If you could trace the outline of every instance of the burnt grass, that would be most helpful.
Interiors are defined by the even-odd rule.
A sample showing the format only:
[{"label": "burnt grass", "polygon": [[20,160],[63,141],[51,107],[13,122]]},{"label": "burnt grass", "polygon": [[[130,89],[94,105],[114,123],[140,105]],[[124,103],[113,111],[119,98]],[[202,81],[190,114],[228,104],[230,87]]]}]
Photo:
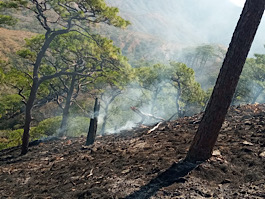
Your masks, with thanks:
[{"label": "burnt grass", "polygon": [[163,123],[155,131],[147,132],[155,126],[137,128],[117,134],[97,138],[94,145],[87,147],[83,146],[85,142],[85,137],[58,139],[42,142],[30,147],[29,153],[20,157],[20,146],[0,151],[0,198],[7,198],[100,198],[216,198],[265,198],[265,105],[256,104],[236,107],[231,107],[222,128],[211,159],[196,165],[187,163],[182,161],[186,154],[200,121],[202,114]]}]

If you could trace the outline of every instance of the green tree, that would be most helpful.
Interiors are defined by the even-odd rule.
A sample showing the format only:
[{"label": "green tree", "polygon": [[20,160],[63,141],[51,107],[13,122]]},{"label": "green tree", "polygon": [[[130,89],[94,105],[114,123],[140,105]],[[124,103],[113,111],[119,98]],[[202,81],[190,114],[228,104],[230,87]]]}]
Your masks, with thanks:
[{"label": "green tree", "polygon": [[119,9],[111,7],[108,7],[103,0],[92,0],[94,1],[87,0],[83,1],[71,0],[59,1],[55,0],[41,1],[30,0],[26,6],[36,14],[36,18],[39,22],[45,31],[44,41],[41,46],[40,51],[36,55],[32,70],[32,82],[30,94],[26,103],[25,123],[24,128],[22,150],[21,154],[25,154],[28,152],[29,134],[31,119],[31,112],[39,87],[42,82],[54,78],[55,74],[53,75],[43,77],[40,72],[41,71],[43,58],[52,42],[57,36],[73,31],[77,32],[81,34],[87,33],[86,37],[89,36],[88,31],[94,24],[103,23],[119,27],[126,27],[129,23],[117,15]]},{"label": "green tree", "polygon": [[199,105],[199,107],[203,107],[206,95],[206,94],[202,89],[200,85],[195,79],[195,74],[193,69],[186,66],[185,64],[181,63],[171,62],[171,73],[173,74],[171,78],[172,82],[172,84],[176,89],[175,101],[176,103],[178,117],[183,117],[187,111],[191,108],[191,106]]},{"label": "green tree", "polygon": [[[169,90],[175,90],[166,95],[174,95],[175,101],[174,99],[177,110],[176,112],[178,117],[182,117],[185,113],[193,107],[197,105],[202,108],[205,97],[205,93],[202,89],[200,85],[195,79],[195,74],[192,68],[188,68],[184,63],[171,62],[170,65],[156,64],[150,67],[143,67],[137,68],[136,72],[140,86],[145,89],[151,91],[151,106],[150,111],[153,116],[155,112],[155,108],[161,111],[161,105],[158,101],[159,97]],[[167,100],[169,103],[169,96]]]},{"label": "green tree", "polygon": [[111,71],[109,72],[105,75],[97,79],[95,83],[95,88],[99,90],[100,91],[101,107],[102,107],[104,112],[103,121],[101,128],[100,134],[103,135],[105,134],[106,126],[108,121],[109,115],[109,110],[111,105],[114,100],[126,90],[126,86],[132,81],[134,73],[130,66],[130,65],[125,63],[125,67],[121,68],[117,71]]},{"label": "green tree", "polygon": [[140,87],[141,87],[151,92],[151,106],[150,111],[153,116],[155,114],[155,110],[157,103],[158,97],[160,93],[165,86],[165,85],[171,81],[171,79],[170,79],[172,75],[169,66],[162,64],[155,64],[151,66],[148,66],[140,67],[136,69],[136,73]]},{"label": "green tree", "polygon": [[265,89],[265,55],[261,54],[256,54],[255,53],[254,58],[248,58],[246,62],[235,93],[232,104],[243,103],[253,103],[257,102],[258,98],[264,93]]}]

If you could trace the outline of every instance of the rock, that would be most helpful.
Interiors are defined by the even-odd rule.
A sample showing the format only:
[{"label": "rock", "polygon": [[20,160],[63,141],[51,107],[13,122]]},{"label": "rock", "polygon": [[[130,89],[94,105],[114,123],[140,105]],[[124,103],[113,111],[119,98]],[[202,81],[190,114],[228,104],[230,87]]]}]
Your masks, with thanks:
[{"label": "rock", "polygon": [[243,145],[251,146],[255,145],[253,143],[246,141],[245,142],[244,140]]},{"label": "rock", "polygon": [[265,158],[265,151],[261,153],[260,152],[259,157],[264,158]]},{"label": "rock", "polygon": [[222,153],[218,150],[214,150],[212,154],[214,156],[220,156],[221,154]]}]

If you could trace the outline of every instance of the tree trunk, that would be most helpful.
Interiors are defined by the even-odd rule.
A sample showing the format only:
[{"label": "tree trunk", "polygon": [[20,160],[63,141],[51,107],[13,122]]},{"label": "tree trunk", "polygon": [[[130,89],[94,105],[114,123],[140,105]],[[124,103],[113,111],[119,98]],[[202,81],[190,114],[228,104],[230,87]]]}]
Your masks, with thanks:
[{"label": "tree trunk", "polygon": [[265,4],[265,0],[247,0],[235,30],[225,58],[212,94],[201,122],[185,160],[191,162],[204,161],[210,158],[220,130],[233,96],[246,59],[264,11]]},{"label": "tree trunk", "polygon": [[152,95],[151,109],[151,114],[154,115],[155,113],[154,114],[154,109],[156,105],[157,100],[160,89],[161,88],[157,88],[154,92],[153,97]]},{"label": "tree trunk", "polygon": [[87,146],[93,144],[95,140],[97,128],[98,116],[99,114],[100,104],[98,100],[98,98],[95,99],[94,110],[94,116],[92,119],[91,117],[89,129],[87,137],[86,144]]},{"label": "tree trunk", "polygon": [[50,44],[55,37],[57,35],[53,35],[53,34],[48,38],[46,39],[40,51],[37,56],[36,61],[34,65],[33,74],[33,81],[29,98],[26,105],[25,122],[24,126],[24,130],[22,140],[22,144],[21,155],[23,155],[27,153],[28,151],[28,149],[30,134],[29,135],[31,119],[31,113],[37,93],[39,86],[39,68],[41,64],[41,61],[45,54]]},{"label": "tree trunk", "polygon": [[258,98],[262,93],[264,90],[263,86],[262,88],[261,86],[260,88],[254,96],[251,103],[253,104],[256,103],[256,102]]},{"label": "tree trunk", "polygon": [[59,136],[61,137],[64,136],[67,129],[67,124],[69,116],[69,110],[71,105],[71,101],[74,90],[76,78],[75,74],[74,76],[73,74],[72,78],[69,90],[68,89],[65,105],[63,111],[62,121],[61,124],[59,132]]},{"label": "tree trunk", "polygon": [[182,117],[181,110],[179,103],[179,102],[181,95],[181,86],[179,81],[177,81],[177,89],[176,102],[176,106],[177,110],[178,118]]},{"label": "tree trunk", "polygon": [[103,118],[103,122],[101,130],[101,135],[104,135],[105,133],[106,126],[108,118],[108,112],[109,104],[107,104],[105,109],[103,110],[105,110],[105,114]]},{"label": "tree trunk", "polygon": [[28,151],[28,149],[30,134],[29,135],[31,119],[31,113],[34,102],[34,100],[35,100],[39,85],[38,80],[38,78],[34,78],[33,81],[33,83],[31,89],[30,95],[26,105],[25,117],[25,121],[24,130],[22,138],[22,145],[21,154],[23,155],[27,153]]}]

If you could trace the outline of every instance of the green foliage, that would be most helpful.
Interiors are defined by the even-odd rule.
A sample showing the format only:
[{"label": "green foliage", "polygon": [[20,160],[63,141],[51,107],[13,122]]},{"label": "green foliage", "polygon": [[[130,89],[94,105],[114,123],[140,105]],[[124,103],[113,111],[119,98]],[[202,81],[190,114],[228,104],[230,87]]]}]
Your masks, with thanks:
[{"label": "green foliage", "polygon": [[39,138],[54,135],[59,128],[60,127],[61,117],[59,116],[57,117],[49,118],[44,120],[39,123],[37,127],[36,127],[30,132],[33,138]]},{"label": "green foliage", "polygon": [[[136,69],[136,72],[140,86],[147,90],[151,91],[152,95],[151,99],[150,99],[152,103],[151,108],[151,113],[153,113],[154,107],[157,106],[157,100],[162,99],[160,95],[170,95],[175,97],[175,101],[178,109],[182,109],[183,112],[186,112],[192,106],[196,106],[200,107],[204,106],[204,103],[206,95],[202,89],[200,85],[195,79],[195,74],[193,70],[184,64],[175,62],[171,62],[170,65],[156,64],[150,67],[141,67]],[[156,110],[160,110],[159,106]],[[170,86],[172,84],[173,88]],[[168,99],[163,100],[169,100],[169,96]]]},{"label": "green foliage", "polygon": [[[0,1],[0,11],[4,9],[11,8],[13,8],[18,9],[19,7],[19,6],[23,5],[25,6],[27,2],[22,0],[10,0],[8,1]],[[13,17],[8,15],[4,15],[0,14],[0,27],[4,25],[13,26],[18,22],[18,19],[13,18]]]},{"label": "green foliage", "polygon": [[[30,133],[32,137],[32,139],[37,139],[43,137],[55,135],[60,127],[61,122],[62,118],[61,116],[56,116],[58,117],[49,118],[42,121],[36,127],[32,129]],[[86,117],[70,117],[69,120],[67,128],[67,135],[70,136],[78,136],[86,134],[88,131],[89,123],[90,119]]]},{"label": "green foliage", "polygon": [[233,102],[234,104],[243,103],[252,103],[259,102],[264,103],[264,99],[260,96],[264,95],[265,87],[265,55],[259,54],[255,54],[254,58],[248,58],[243,69],[237,88],[234,97]]},{"label": "green foliage", "polygon": [[15,94],[9,94],[11,95],[6,95],[0,96],[0,118],[4,115],[8,115],[12,116],[13,115],[18,111],[24,106],[22,102],[21,101],[21,97],[19,95]]},{"label": "green foliage", "polygon": [[203,89],[207,89],[213,87],[223,60],[226,50],[223,48],[217,45],[212,45],[204,44],[206,45],[201,45],[194,48],[188,48],[183,50],[182,61],[184,63],[195,71],[196,80],[201,84]]},{"label": "green foliage", "polygon": [[[58,117],[49,118],[40,122],[37,127],[32,127],[30,133],[30,141],[31,141],[45,137],[49,136],[56,135],[58,129],[59,129],[62,117],[58,115]],[[18,129],[12,131],[8,130],[0,132],[0,150],[11,147],[17,146],[22,144],[22,139],[23,129]],[[86,135],[88,131],[89,123],[90,119],[85,117],[72,117],[74,118],[70,118],[68,126],[68,136],[75,136]]]},{"label": "green foliage", "polygon": [[195,74],[193,69],[186,66],[186,65],[181,63],[171,62],[171,65],[173,70],[173,74],[172,78],[174,86],[178,89],[181,89],[181,95],[179,99],[181,101],[186,104],[190,104],[195,103],[199,104],[204,105],[203,102],[205,97],[205,93],[202,89],[200,85],[195,79]]},{"label": "green foliage", "polygon": [[7,25],[12,26],[16,24],[17,23],[17,19],[15,19],[11,16],[5,15],[0,15],[0,27],[3,25]]},{"label": "green foliage", "polygon": [[21,138],[23,133],[23,129],[17,129],[19,130],[14,130],[12,131],[8,130],[0,133],[0,150],[7,148],[13,147],[16,146],[21,145],[22,141]]}]

